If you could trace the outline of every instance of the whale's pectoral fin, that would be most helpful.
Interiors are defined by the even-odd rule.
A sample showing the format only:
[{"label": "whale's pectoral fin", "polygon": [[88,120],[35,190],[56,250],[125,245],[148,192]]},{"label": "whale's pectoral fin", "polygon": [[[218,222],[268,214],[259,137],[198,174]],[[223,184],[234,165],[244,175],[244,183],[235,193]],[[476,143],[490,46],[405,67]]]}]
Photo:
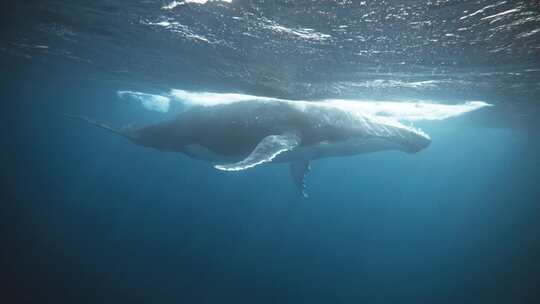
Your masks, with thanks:
[{"label": "whale's pectoral fin", "polygon": [[301,193],[303,197],[308,197],[306,190],[305,178],[306,176],[311,170],[310,162],[306,160],[307,161],[300,161],[292,162],[290,165],[290,169],[293,180],[295,184]]},{"label": "whale's pectoral fin", "polygon": [[284,152],[294,149],[300,142],[300,137],[294,133],[286,133],[281,135],[271,135],[264,138],[255,148],[248,157],[241,161],[233,164],[216,165],[215,168],[220,170],[231,171],[236,171],[248,169],[261,164],[272,161],[275,157]]}]

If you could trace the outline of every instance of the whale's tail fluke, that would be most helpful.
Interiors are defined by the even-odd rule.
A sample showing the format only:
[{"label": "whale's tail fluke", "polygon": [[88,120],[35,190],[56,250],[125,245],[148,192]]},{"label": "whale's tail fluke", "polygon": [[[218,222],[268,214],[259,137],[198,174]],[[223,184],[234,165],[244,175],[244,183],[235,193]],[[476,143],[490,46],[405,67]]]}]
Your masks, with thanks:
[{"label": "whale's tail fluke", "polygon": [[75,115],[63,113],[62,115],[68,118],[85,122],[89,124],[108,131],[126,138],[130,139],[134,139],[134,136],[120,129],[115,128],[108,125],[107,124],[98,122],[92,119],[85,116]]}]

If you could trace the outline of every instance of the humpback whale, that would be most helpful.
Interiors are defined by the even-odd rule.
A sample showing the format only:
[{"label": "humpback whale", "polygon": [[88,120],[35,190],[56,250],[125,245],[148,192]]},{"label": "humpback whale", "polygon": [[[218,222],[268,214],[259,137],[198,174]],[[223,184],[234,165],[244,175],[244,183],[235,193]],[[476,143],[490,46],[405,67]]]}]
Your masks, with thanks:
[{"label": "humpback whale", "polygon": [[393,119],[350,111],[339,106],[322,102],[288,101],[273,99],[260,99],[234,102],[202,107],[194,107],[178,114],[174,119],[153,124],[138,128],[129,127],[118,129],[82,116],[68,116],[86,122],[124,137],[138,145],[164,151],[180,152],[192,158],[211,162],[217,170],[234,171],[244,170],[267,163],[290,163],[290,171],[295,184],[303,196],[307,196],[304,176],[310,171],[310,162],[321,158],[346,156],[386,150],[396,150],[414,154],[430,145],[430,137],[419,129],[405,125]]}]

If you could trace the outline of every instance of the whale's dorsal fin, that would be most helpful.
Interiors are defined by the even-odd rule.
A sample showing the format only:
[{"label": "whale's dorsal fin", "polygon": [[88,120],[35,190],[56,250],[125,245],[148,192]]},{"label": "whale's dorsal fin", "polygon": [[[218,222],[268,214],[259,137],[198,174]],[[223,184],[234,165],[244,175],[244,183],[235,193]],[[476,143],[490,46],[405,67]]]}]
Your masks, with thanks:
[{"label": "whale's dorsal fin", "polygon": [[303,197],[307,198],[308,196],[306,190],[305,178],[307,174],[311,171],[311,168],[309,160],[304,160],[306,161],[300,161],[292,162],[290,165],[291,176],[292,176],[294,182],[298,189],[301,193]]},{"label": "whale's dorsal fin", "polygon": [[281,135],[270,135],[262,139],[248,157],[241,161],[232,164],[216,165],[215,168],[220,170],[231,171],[236,171],[248,169],[261,164],[272,161],[276,156],[282,153],[293,149],[300,144],[300,138],[298,134],[292,132],[288,132]]}]

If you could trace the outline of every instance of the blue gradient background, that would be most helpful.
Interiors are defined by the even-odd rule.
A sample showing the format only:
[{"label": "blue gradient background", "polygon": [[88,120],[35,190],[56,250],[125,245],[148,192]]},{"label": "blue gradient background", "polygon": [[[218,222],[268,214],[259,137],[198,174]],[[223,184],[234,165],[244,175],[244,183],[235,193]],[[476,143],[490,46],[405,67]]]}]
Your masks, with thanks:
[{"label": "blue gradient background", "polygon": [[135,146],[120,137],[60,117],[63,112],[80,113],[119,125],[130,122],[159,120],[164,118],[117,99],[115,84],[63,64],[31,62],[20,59],[2,63],[2,158],[1,267],[3,296],[17,303],[447,303],[533,303],[538,299],[540,236],[539,143],[534,131],[475,125],[475,115],[421,126],[434,138],[431,146],[417,154],[386,152],[355,157],[315,161],[307,181],[310,198],[302,201],[296,194],[286,165],[268,165],[237,173],[218,172],[206,163]]}]

